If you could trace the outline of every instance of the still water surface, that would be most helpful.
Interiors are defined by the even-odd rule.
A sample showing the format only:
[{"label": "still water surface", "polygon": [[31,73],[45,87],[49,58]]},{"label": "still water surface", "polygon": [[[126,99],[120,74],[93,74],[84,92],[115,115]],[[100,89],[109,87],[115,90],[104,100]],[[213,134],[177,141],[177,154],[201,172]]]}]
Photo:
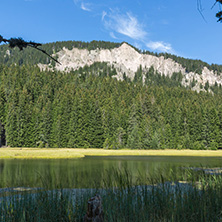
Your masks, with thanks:
[{"label": "still water surface", "polygon": [[42,187],[49,186],[53,187],[76,188],[74,187],[82,188],[93,187],[95,182],[100,182],[105,179],[104,175],[108,176],[116,169],[122,170],[126,169],[136,178],[140,177],[140,175],[165,174],[171,169],[176,170],[185,167],[222,167],[222,157],[159,157],[140,157],[86,157],[81,159],[57,160],[26,160],[8,159],[0,160],[0,188],[11,187]]}]

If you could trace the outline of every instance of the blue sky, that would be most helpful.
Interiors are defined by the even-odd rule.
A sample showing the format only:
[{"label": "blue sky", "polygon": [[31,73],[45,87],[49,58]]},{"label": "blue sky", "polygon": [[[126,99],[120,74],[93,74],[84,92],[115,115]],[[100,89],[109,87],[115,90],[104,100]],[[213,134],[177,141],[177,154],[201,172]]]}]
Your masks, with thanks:
[{"label": "blue sky", "polygon": [[126,0],[27,0],[0,0],[0,35],[6,38],[15,37],[21,37],[25,40],[30,41],[34,41],[42,43],[58,41],[75,40],[87,41],[98,40],[117,42],[125,41],[143,50],[159,52],[167,52],[188,58],[199,59],[209,63],[222,64],[222,23],[218,23],[215,15],[220,9],[218,3],[212,10],[211,8],[216,0],[201,0],[202,12],[204,19],[202,17],[197,8],[197,4],[200,0],[188,0],[184,1],[168,0],[134,0],[132,1]]}]

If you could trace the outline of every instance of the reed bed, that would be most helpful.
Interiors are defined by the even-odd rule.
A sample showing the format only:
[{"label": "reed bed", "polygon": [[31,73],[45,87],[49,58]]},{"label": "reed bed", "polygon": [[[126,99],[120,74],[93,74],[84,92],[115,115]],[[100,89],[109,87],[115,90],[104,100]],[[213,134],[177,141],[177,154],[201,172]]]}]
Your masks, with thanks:
[{"label": "reed bed", "polygon": [[215,175],[207,174],[203,171],[194,171],[190,169],[182,169],[181,180],[174,181],[174,171],[169,172],[168,176],[165,177],[157,171],[152,177],[140,175],[137,179],[133,178],[129,171],[125,170],[119,170],[107,171],[103,176],[103,182],[91,189],[52,189],[38,190],[34,192],[29,192],[15,193],[11,195],[6,195],[2,194],[0,198],[0,221],[12,222],[27,221],[39,222],[46,221],[83,221],[87,208],[87,200],[95,194],[101,195],[104,214],[104,221],[113,222],[120,221],[150,221],[154,222],[159,221],[184,221],[203,221],[222,222],[222,178],[221,174]]}]

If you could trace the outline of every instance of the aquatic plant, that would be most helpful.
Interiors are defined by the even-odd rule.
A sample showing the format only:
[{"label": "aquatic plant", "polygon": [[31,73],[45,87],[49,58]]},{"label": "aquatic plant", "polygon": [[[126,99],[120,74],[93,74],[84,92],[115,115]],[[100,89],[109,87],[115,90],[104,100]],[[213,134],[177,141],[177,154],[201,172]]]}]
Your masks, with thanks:
[{"label": "aquatic plant", "polygon": [[162,221],[221,221],[222,217],[222,176],[208,174],[190,169],[183,169],[183,173],[182,177],[188,181],[172,181],[160,174],[153,179],[149,177],[149,185],[145,185],[145,178],[148,179],[148,175],[142,180],[138,179],[133,179],[131,174],[126,170],[121,171],[117,170],[104,174],[104,180],[102,188],[82,189],[65,189],[43,190],[38,190],[34,192],[18,193],[10,195],[3,195],[0,199],[0,221],[36,221],[82,221],[87,209],[87,200],[95,194],[99,194],[102,199],[103,208],[105,221]]}]

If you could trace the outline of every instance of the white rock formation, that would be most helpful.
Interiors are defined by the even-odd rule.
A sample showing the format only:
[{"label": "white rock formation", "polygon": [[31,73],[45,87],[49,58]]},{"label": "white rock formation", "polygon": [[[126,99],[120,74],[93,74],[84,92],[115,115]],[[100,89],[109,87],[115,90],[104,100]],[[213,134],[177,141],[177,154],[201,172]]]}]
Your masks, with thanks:
[{"label": "white rock formation", "polygon": [[[187,86],[193,81],[193,79],[197,82],[194,90],[200,91],[200,83],[204,86],[207,80],[211,86],[217,82],[218,84],[222,84],[221,76],[205,67],[203,68],[202,75],[193,72],[187,73],[182,65],[169,58],[165,60],[163,56],[159,57],[151,55],[142,54],[138,52],[132,47],[124,42],[120,47],[109,50],[110,49],[100,49],[92,50],[73,48],[71,51],[64,47],[62,50],[53,55],[58,55],[58,61],[63,65],[56,64],[55,68],[61,71],[65,71],[76,70],[86,65],[90,66],[95,62],[105,62],[115,67],[117,71],[117,78],[121,80],[124,71],[128,77],[133,78],[135,73],[141,65],[144,72],[153,66],[155,70],[163,75],[170,76],[175,72],[181,72],[183,75],[182,85]],[[40,64],[41,68],[44,67]]]}]

